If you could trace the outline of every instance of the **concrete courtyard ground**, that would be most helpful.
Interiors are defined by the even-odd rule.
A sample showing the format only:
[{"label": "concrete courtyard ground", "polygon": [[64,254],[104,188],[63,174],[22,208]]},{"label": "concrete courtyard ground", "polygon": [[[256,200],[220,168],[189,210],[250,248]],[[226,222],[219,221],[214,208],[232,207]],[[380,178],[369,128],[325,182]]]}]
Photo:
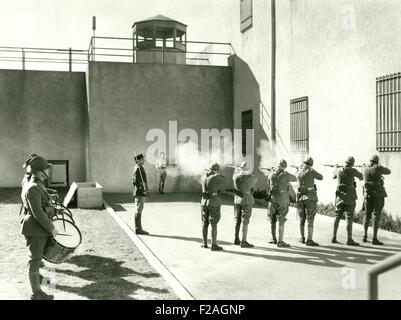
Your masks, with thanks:
[{"label": "concrete courtyard ground", "polygon": [[[117,299],[131,300],[135,299],[144,300],[178,299],[166,282],[151,266],[106,210],[94,210],[72,209],[74,219],[82,234],[83,242],[76,250],[69,261],[57,265],[45,262],[45,268],[40,272],[50,280],[50,285],[43,286],[43,290],[54,295],[57,300],[65,299],[70,300],[93,299],[112,300]],[[30,299],[30,290],[26,266],[28,255],[23,236],[19,232],[20,225],[18,216],[20,205],[19,195],[20,189],[0,189],[0,300],[9,299]]]},{"label": "concrete courtyard ground", "polygon": [[[380,238],[386,245],[382,247],[374,246],[370,243],[362,243],[360,247],[349,247],[344,245],[346,236],[344,220],[340,224],[338,240],[344,244],[336,245],[330,244],[333,218],[317,214],[315,225],[315,240],[322,246],[311,248],[299,243],[298,221],[294,209],[291,208],[286,225],[285,240],[292,246],[286,250],[267,243],[269,236],[265,208],[258,206],[254,208],[250,223],[248,241],[254,244],[255,248],[245,249],[232,245],[234,225],[232,199],[224,197],[221,220],[218,226],[218,239],[225,251],[215,252],[201,248],[200,209],[198,194],[152,194],[145,206],[143,214],[143,227],[152,234],[139,237],[190,293],[197,299],[367,299],[367,285],[366,270],[375,263],[401,251],[401,235],[380,230]],[[401,268],[397,268],[379,277],[379,299],[401,299]],[[125,222],[133,229],[134,204],[130,194],[106,194],[105,199]],[[362,226],[354,224],[354,240],[361,242],[362,236]]]}]

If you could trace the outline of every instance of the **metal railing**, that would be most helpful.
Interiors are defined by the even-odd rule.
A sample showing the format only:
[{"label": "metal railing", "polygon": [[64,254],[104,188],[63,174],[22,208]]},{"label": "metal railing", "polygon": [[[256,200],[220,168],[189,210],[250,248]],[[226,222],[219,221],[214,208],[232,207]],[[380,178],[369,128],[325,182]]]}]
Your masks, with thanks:
[{"label": "metal railing", "polygon": [[[88,49],[87,50],[43,48],[0,46],[0,69],[41,70],[80,71],[85,71],[88,63],[94,61],[141,63],[136,58],[138,51],[161,52],[161,59],[160,63],[167,63],[164,58],[169,54],[182,54],[187,64],[227,66],[227,58],[235,52],[230,43],[195,41],[187,41],[180,43],[180,47],[186,49],[182,50],[178,50],[172,47],[173,40],[165,40],[163,45],[157,40],[154,41],[156,48],[136,48],[133,38],[109,37],[103,37],[97,36],[91,38]],[[59,68],[54,66],[59,64]]]},{"label": "metal railing", "polygon": [[63,64],[67,66],[62,68],[63,70],[67,69],[70,73],[73,69],[73,65],[87,65],[87,50],[78,50],[70,48],[66,49],[37,48],[31,47],[22,47],[0,46],[0,62],[8,68],[26,70],[28,65],[33,64],[37,65],[42,69],[49,64]]},{"label": "metal railing", "polygon": [[141,63],[136,59],[138,51],[145,52],[155,52],[159,51],[161,54],[161,63],[165,63],[164,54],[181,54],[185,53],[185,64],[218,65],[227,66],[227,58],[235,52],[231,43],[220,42],[186,41],[180,43],[186,49],[180,51],[172,47],[175,40],[164,40],[164,45],[162,40],[152,40],[155,45],[149,48],[144,47],[137,47],[133,38],[109,37],[96,36],[91,38],[88,49],[88,61],[126,62],[131,63]]},{"label": "metal railing", "polygon": [[388,258],[383,261],[376,264],[367,271],[368,277],[368,299],[373,300],[378,300],[378,276],[390,270],[401,266],[401,253],[400,253]]}]

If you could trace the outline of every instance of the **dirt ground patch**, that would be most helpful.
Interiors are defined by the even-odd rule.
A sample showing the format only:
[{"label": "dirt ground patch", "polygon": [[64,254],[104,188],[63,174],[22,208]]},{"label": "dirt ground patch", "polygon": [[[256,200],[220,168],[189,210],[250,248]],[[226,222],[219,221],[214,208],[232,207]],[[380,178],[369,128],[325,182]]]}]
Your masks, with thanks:
[{"label": "dirt ground patch", "polygon": [[[72,209],[73,216],[82,234],[83,242],[68,262],[57,265],[45,262],[45,267],[40,272],[50,280],[50,285],[43,286],[44,291],[55,295],[55,299],[137,299],[143,300],[178,299],[166,282],[149,264],[136,247],[105,210],[94,210]],[[28,257],[24,238],[19,232],[19,190],[0,189],[0,299],[29,299],[30,293],[26,264]]]}]

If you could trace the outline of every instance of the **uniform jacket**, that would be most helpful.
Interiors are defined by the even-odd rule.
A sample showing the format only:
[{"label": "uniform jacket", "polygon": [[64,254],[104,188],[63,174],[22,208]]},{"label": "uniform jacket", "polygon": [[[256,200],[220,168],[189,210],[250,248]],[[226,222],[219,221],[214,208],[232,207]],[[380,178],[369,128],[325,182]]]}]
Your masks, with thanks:
[{"label": "uniform jacket", "polygon": [[147,179],[145,170],[142,165],[136,164],[135,169],[134,167],[133,182],[133,196],[146,196],[148,195],[144,192],[148,190]]},{"label": "uniform jacket", "polygon": [[269,182],[271,193],[271,200],[277,203],[284,205],[289,205],[290,201],[289,188],[289,183],[297,180],[295,176],[290,173],[279,168],[274,170],[269,177]]},{"label": "uniform jacket", "polygon": [[355,176],[360,180],[364,179],[361,173],[356,169],[350,166],[343,166],[345,167],[339,168],[335,171],[333,175],[333,179],[337,179],[338,184],[337,188],[336,195],[346,203],[354,203],[357,198],[356,188],[355,181]]},{"label": "uniform jacket", "polygon": [[251,190],[254,186],[256,182],[256,178],[250,174],[245,174],[241,172],[237,172],[233,175],[234,191],[234,204],[241,205],[252,205],[255,203],[252,195]]},{"label": "uniform jacket", "polygon": [[299,200],[305,200],[318,201],[317,192],[315,188],[315,184],[314,180],[322,180],[323,176],[315,170],[308,166],[304,165],[299,168],[296,174],[297,177],[300,196]]},{"label": "uniform jacket", "polygon": [[221,206],[221,201],[220,197],[218,193],[221,189],[221,188],[226,182],[226,178],[220,174],[212,171],[208,171],[201,179],[202,191],[201,206]]},{"label": "uniform jacket", "polygon": [[382,198],[387,197],[386,191],[383,185],[383,179],[382,175],[387,175],[391,173],[390,169],[389,169],[378,164],[370,164],[363,169],[363,177],[365,185],[365,195],[369,197],[377,197]]},{"label": "uniform jacket", "polygon": [[44,236],[50,234],[54,228],[50,214],[45,210],[49,205],[49,197],[42,181],[32,176],[30,179],[26,179],[22,187],[21,199],[26,213],[21,222],[21,233],[25,235],[34,236]]}]

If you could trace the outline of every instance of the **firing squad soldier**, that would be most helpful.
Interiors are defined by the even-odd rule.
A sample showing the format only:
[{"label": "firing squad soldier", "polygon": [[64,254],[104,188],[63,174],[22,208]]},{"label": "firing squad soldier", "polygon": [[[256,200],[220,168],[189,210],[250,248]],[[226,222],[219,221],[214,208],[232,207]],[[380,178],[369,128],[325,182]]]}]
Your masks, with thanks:
[{"label": "firing squad soldier", "polygon": [[338,168],[337,165],[333,175],[333,179],[337,179],[338,184],[336,191],[336,217],[334,223],[332,243],[338,243],[337,238],[336,240],[338,227],[342,216],[345,214],[347,234],[347,245],[352,246],[358,246],[359,244],[352,239],[352,229],[353,219],[357,198],[355,176],[360,180],[364,179],[362,175],[357,169],[353,168],[355,161],[354,157],[350,156],[345,161],[345,166]]},{"label": "firing squad soldier", "polygon": [[[251,192],[256,182],[256,178],[252,175],[251,171],[246,169],[246,162],[243,162],[240,167],[236,169],[233,176],[234,192],[234,215],[236,223],[235,226],[235,237],[234,244],[239,245],[243,248],[249,248],[254,246],[247,241],[248,226],[252,211],[252,205],[254,204],[254,200],[253,196]],[[242,222],[242,242],[239,238],[239,233],[241,226]]]},{"label": "firing squad soldier", "polygon": [[146,173],[143,166],[145,162],[145,158],[142,153],[134,157],[136,164],[134,169],[133,180],[133,196],[135,200],[135,204],[136,208],[134,222],[135,220],[135,234],[148,235],[149,233],[142,228],[141,219],[145,201],[149,196]]},{"label": "firing squad soldier", "polygon": [[50,235],[56,238],[58,231],[54,226],[52,220],[55,213],[54,209],[49,207],[49,196],[43,181],[49,176],[46,172],[50,167],[50,164],[42,157],[33,154],[29,159],[29,163],[31,171],[29,175],[25,175],[23,181],[21,196],[23,206],[24,216],[21,222],[21,234],[23,234],[26,240],[26,245],[29,251],[29,279],[32,291],[31,300],[52,300],[54,297],[45,293],[41,289],[41,276],[39,272],[46,243]]},{"label": "firing squad soldier", "polygon": [[213,163],[204,175],[201,180],[202,189],[201,200],[202,235],[203,239],[202,248],[208,248],[207,242],[208,234],[208,230],[209,222],[211,225],[211,239],[212,237],[211,251],[216,251],[223,250],[223,248],[217,245],[217,225],[221,216],[220,208],[221,210],[221,201],[219,192],[221,191],[221,187],[226,183],[226,178],[219,173],[220,168],[218,163]]},{"label": "firing squad soldier", "polygon": [[[288,247],[291,246],[283,241],[284,231],[284,225],[286,220],[286,216],[289,210],[290,199],[289,190],[289,183],[297,181],[297,178],[293,175],[285,170],[288,164],[285,159],[280,160],[277,168],[273,169],[271,174],[269,176],[269,180],[271,196],[268,214],[270,221],[272,238],[269,243],[277,244],[278,247]],[[276,227],[277,219],[279,222],[279,238],[277,243],[276,232]]]},{"label": "firing squad soldier", "polygon": [[318,246],[319,244],[313,241],[314,221],[318,199],[316,186],[314,182],[315,179],[322,180],[323,176],[312,168],[314,162],[311,157],[307,157],[304,161],[303,165],[297,170],[296,174],[298,181],[297,204],[298,213],[300,220],[300,231],[301,235],[300,242],[305,244],[305,222],[307,221],[308,224],[307,229],[308,231],[306,243],[307,246]]},{"label": "firing squad soldier", "polygon": [[379,241],[377,237],[381,215],[385,200],[387,196],[383,181],[383,175],[387,175],[391,173],[391,170],[379,164],[379,158],[377,155],[373,155],[370,159],[369,165],[363,168],[364,188],[364,210],[365,215],[364,220],[364,233],[363,242],[367,242],[367,233],[370,221],[373,213],[373,232],[372,245],[383,245],[383,242]]}]

